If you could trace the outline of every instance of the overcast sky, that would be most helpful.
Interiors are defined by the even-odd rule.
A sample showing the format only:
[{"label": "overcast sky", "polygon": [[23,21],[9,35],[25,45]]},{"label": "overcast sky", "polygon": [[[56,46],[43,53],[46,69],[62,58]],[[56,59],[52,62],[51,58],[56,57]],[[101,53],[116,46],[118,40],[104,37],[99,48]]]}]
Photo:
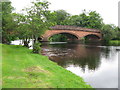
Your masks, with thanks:
[{"label": "overcast sky", "polygon": [[[120,0],[46,0],[49,1],[51,3],[49,7],[50,10],[54,10],[63,9],[67,11],[69,13],[73,15],[77,15],[81,13],[83,9],[86,9],[87,11],[91,10],[92,11],[96,10],[95,11],[100,14],[106,24],[116,24],[114,25],[118,26],[118,3]],[[16,8],[16,12],[20,12],[20,10],[26,7],[30,6],[30,2],[32,1],[36,1],[34,0],[9,0],[12,2],[12,6]]]}]

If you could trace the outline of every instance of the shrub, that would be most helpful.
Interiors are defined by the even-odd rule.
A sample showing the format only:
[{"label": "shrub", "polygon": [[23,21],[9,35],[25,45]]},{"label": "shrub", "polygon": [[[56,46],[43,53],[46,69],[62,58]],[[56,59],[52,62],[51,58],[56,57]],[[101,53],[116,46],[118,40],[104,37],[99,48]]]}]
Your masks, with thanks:
[{"label": "shrub", "polygon": [[41,43],[34,43],[33,46],[33,53],[40,53],[41,51],[41,46],[40,48]]}]

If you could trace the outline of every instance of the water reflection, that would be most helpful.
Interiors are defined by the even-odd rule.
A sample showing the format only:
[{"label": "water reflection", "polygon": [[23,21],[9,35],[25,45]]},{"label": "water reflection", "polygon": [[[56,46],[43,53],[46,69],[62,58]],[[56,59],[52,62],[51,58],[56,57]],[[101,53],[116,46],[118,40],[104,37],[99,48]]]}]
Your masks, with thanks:
[{"label": "water reflection", "polygon": [[86,66],[87,66],[89,70],[97,70],[95,69],[99,68],[100,62],[101,64],[100,59],[100,52],[101,48],[97,47],[89,46],[85,45],[87,46],[80,44],[63,44],[61,45],[51,45],[47,46],[47,45],[42,46],[43,50],[43,54],[49,56],[50,60],[57,62],[59,65],[65,68],[69,67],[72,63],[76,68],[78,66],[82,68],[83,71],[85,71]]},{"label": "water reflection", "polygon": [[59,65],[71,71],[77,75],[78,75],[84,78],[84,80],[94,87],[97,88],[117,88],[118,86],[118,52],[116,51],[116,47],[110,46],[91,45],[78,44],[58,44],[54,45],[43,45],[42,48],[42,54],[48,56],[50,60],[54,61],[55,62]]}]

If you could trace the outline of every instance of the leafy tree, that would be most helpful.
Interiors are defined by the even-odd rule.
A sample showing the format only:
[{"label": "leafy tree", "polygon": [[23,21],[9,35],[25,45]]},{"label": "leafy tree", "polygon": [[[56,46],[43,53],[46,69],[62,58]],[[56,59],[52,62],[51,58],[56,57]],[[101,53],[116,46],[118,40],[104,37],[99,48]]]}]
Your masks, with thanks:
[{"label": "leafy tree", "polygon": [[65,24],[67,25],[71,25],[83,27],[89,28],[100,29],[101,29],[103,24],[103,20],[99,14],[100,13],[98,13],[95,11],[86,12],[86,10],[84,10],[83,13],[82,13],[79,15],[75,15],[71,16],[65,20],[64,21]]},{"label": "leafy tree", "polygon": [[16,33],[15,33],[18,38],[23,40],[24,46],[29,47],[29,43],[31,38],[31,33],[32,33],[30,29],[30,25],[27,18],[27,15],[15,14],[15,16],[14,16],[16,21],[18,24],[16,31]]},{"label": "leafy tree", "polygon": [[117,39],[120,40],[120,28],[118,26],[117,28],[118,32],[117,35]]},{"label": "leafy tree", "polygon": [[48,12],[49,15],[48,8],[49,2],[45,1],[41,1],[37,0],[36,2],[32,2],[33,5],[29,8],[24,9],[27,11],[27,18],[26,16],[27,20],[27,23],[26,23],[29,27],[28,28],[30,32],[31,36],[30,36],[33,41],[33,51],[34,53],[38,53],[40,51],[36,49],[37,46],[35,45],[39,45],[38,46],[40,45],[36,43],[40,43],[38,42],[38,38],[42,36],[43,33],[44,35],[44,33],[51,25],[51,23],[47,20],[46,16]]},{"label": "leafy tree", "polygon": [[113,25],[107,24],[105,24],[101,29],[103,37],[103,41],[107,43],[112,39],[113,39],[115,35],[114,31],[115,33]]},{"label": "leafy tree", "polygon": [[[32,41],[33,51],[34,53],[38,53],[39,52],[38,48],[39,49],[38,47],[40,47],[40,43],[38,41],[38,37],[41,37],[48,28],[49,30],[49,28],[52,24],[47,18],[46,16],[49,15],[48,7],[49,3],[50,2],[44,1],[36,0],[36,2],[32,2],[32,6],[29,8],[24,9],[22,10],[26,11],[26,15],[22,14],[15,14],[15,12],[12,16],[14,17],[14,21],[17,25],[17,27],[16,28],[12,27],[14,28],[13,32],[14,30],[14,35],[18,37],[18,38],[23,40],[24,44],[24,46],[29,47],[29,45],[28,45],[30,41],[31,38],[33,42]],[[9,23],[10,25],[10,22]],[[8,37],[8,34],[7,35]]]},{"label": "leafy tree", "polygon": [[63,21],[63,25],[71,25],[78,26],[80,24],[79,21],[79,17],[80,19],[79,15],[72,15],[74,16],[69,16]]},{"label": "leafy tree", "polygon": [[114,35],[113,40],[120,40],[120,28],[115,26],[114,27],[114,34],[113,32]]},{"label": "leafy tree", "polygon": [[53,12],[49,10],[47,10],[45,14],[44,12],[45,17],[47,21],[47,22],[51,23],[52,27],[54,25],[57,25],[56,19],[57,15],[56,17],[56,12]]},{"label": "leafy tree", "polygon": [[53,12],[54,16],[53,14],[54,18],[54,22],[55,21],[57,25],[64,25],[63,21],[64,23],[64,20],[67,20],[65,19],[71,15],[64,10],[58,10]]},{"label": "leafy tree", "polygon": [[15,38],[14,33],[13,32],[16,26],[16,22],[13,20],[13,16],[12,13],[13,7],[11,6],[11,2],[1,2],[0,4],[2,4],[2,13],[1,11],[2,15],[2,43],[4,43],[9,44],[11,40],[14,40]]},{"label": "leafy tree", "polygon": [[89,12],[88,21],[88,26],[86,27],[90,28],[101,29],[103,24],[103,20],[99,14],[100,13],[98,13],[95,11],[91,11]]}]

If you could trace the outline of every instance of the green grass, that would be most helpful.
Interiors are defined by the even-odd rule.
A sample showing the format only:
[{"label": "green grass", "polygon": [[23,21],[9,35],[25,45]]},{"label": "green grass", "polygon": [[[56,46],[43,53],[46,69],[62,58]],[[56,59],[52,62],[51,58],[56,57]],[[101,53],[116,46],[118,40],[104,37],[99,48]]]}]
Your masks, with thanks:
[{"label": "green grass", "polygon": [[2,47],[0,45],[0,90],[2,89]]},{"label": "green grass", "polygon": [[120,40],[110,40],[109,44],[112,45],[116,46],[120,46]]},{"label": "green grass", "polygon": [[55,63],[49,60],[48,57],[36,54],[31,53],[31,50],[30,50],[26,48],[21,46],[9,45],[3,45],[2,43],[1,47],[2,45],[2,76],[3,81],[2,82],[3,86],[1,87],[6,88],[91,88],[91,86],[86,84],[81,77],[77,76],[69,71],[59,66]]}]

